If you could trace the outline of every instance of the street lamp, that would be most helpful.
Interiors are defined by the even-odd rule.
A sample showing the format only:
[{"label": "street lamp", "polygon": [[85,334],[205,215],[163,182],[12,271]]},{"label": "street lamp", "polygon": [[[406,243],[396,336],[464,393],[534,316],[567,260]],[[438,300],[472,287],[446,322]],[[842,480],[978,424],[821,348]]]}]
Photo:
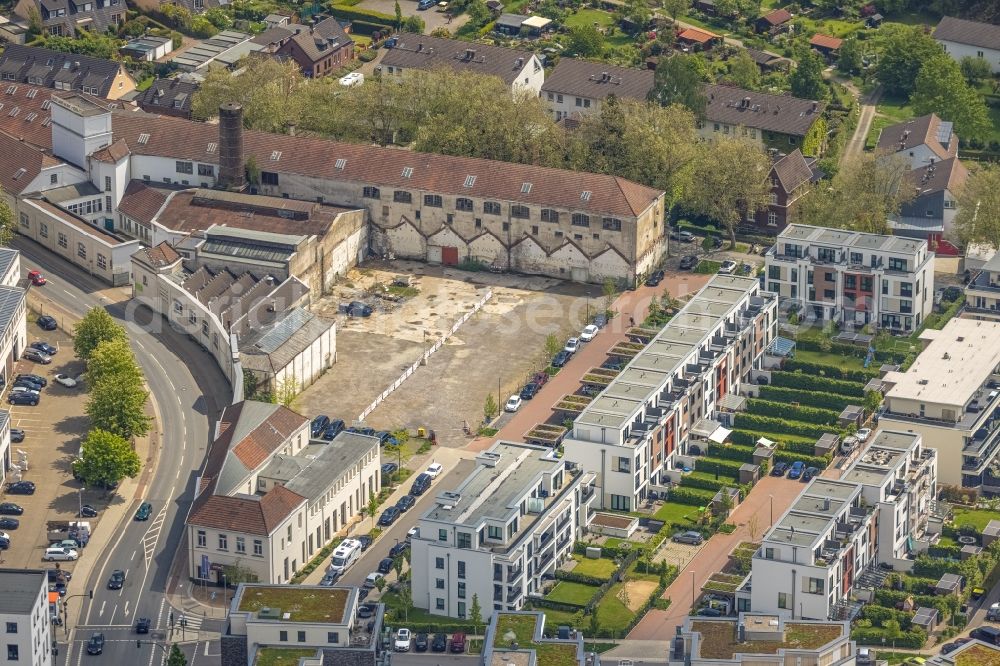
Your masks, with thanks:
[{"label": "street lamp", "polygon": [[68,637],[68,609],[67,604],[70,599],[86,596],[91,600],[93,600],[93,590],[91,589],[85,594],[76,594],[65,597],[62,601],[64,636]]},{"label": "street lamp", "polygon": [[224,592],[224,609],[228,604],[228,583],[226,574],[222,573],[223,584]]},{"label": "street lamp", "polygon": [[692,609],[695,604],[695,590],[696,586],[695,581],[695,571],[691,569],[690,574],[691,572],[692,594]]},{"label": "street lamp", "polygon": [[773,526],[774,522],[773,515],[773,494],[769,495],[770,507],[770,525]]}]

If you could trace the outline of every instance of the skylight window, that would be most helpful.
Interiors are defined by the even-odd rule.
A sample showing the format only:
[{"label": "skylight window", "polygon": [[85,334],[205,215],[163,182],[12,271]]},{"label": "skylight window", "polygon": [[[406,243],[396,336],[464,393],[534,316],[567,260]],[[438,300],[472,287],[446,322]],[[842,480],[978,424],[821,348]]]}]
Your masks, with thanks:
[{"label": "skylight window", "polygon": [[411,167],[404,167],[402,171],[402,177],[407,178],[411,178],[411,177],[413,173],[413,168]]},{"label": "skylight window", "polygon": [[207,145],[206,152],[210,154],[214,154],[216,152],[217,148],[217,143],[215,142],[209,142]]},{"label": "skylight window", "polygon": [[591,199],[592,192],[590,191],[583,191],[580,197],[582,201],[587,202]]},{"label": "skylight window", "polygon": [[473,187],[477,177],[474,175],[468,175],[465,180],[464,185],[465,188],[469,188]]},{"label": "skylight window", "polygon": [[282,153],[281,151],[272,151],[270,158],[271,161],[276,161],[280,160]]},{"label": "skylight window", "polygon": [[35,89],[30,89],[26,95],[27,99],[32,99],[36,97],[39,90]]},{"label": "skylight window", "polygon": [[137,141],[141,145],[146,145],[150,138],[150,134],[146,133],[141,133],[138,137]]},{"label": "skylight window", "polygon": [[521,188],[521,193],[523,194],[527,194],[531,192],[532,187],[532,183],[528,182],[523,182]]},{"label": "skylight window", "polygon": [[339,170],[341,170],[345,169],[346,165],[346,159],[342,158],[336,160],[335,164],[335,168]]}]

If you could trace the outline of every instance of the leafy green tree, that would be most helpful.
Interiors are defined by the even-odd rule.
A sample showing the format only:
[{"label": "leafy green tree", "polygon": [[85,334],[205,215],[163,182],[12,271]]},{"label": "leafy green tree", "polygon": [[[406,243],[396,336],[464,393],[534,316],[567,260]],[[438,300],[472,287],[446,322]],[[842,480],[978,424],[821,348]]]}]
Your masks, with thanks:
[{"label": "leafy green tree", "polygon": [[483,623],[482,613],[482,609],[479,602],[477,594],[473,594],[469,611],[468,616],[469,621],[473,623],[475,630],[475,632],[478,636],[478,626]]},{"label": "leafy green tree", "polygon": [[379,505],[377,496],[375,495],[374,491],[370,490],[369,493],[367,508],[372,520],[372,524],[373,528],[375,527],[376,513],[378,509]]},{"label": "leafy green tree", "polygon": [[483,410],[485,419],[488,422],[495,418],[498,412],[498,407],[496,401],[491,392],[486,395],[486,397]]},{"label": "leafy green tree", "polygon": [[404,581],[399,585],[398,596],[401,608],[403,611],[404,621],[408,620],[408,612],[414,608],[411,586],[409,581]]},{"label": "leafy green tree", "polygon": [[925,62],[941,54],[943,49],[931,36],[925,33],[922,26],[907,26],[896,24],[886,24],[879,31],[883,44],[883,48],[876,70],[877,76],[887,94],[908,97],[913,90],[917,76]]},{"label": "leafy green tree", "polygon": [[183,6],[172,4],[165,4],[160,7],[160,12],[164,17],[168,25],[183,32],[190,32],[192,21],[192,15],[190,11]]},{"label": "leafy green tree", "polygon": [[820,57],[811,51],[801,53],[798,59],[798,65],[790,75],[789,80],[792,95],[801,99],[822,100],[828,95],[828,88],[822,76],[824,65]]},{"label": "leafy green tree", "polygon": [[417,16],[409,16],[403,19],[401,26],[401,31],[403,32],[419,34],[423,33],[425,29],[425,23],[423,19]]},{"label": "leafy green tree", "polygon": [[117,383],[131,387],[141,387],[144,381],[143,372],[136,362],[132,349],[126,340],[115,339],[100,342],[87,361],[87,376],[91,392],[96,387],[102,387]]},{"label": "leafy green tree", "polygon": [[376,589],[381,593],[386,586],[386,582],[383,576],[376,579],[375,584]]},{"label": "leafy green tree", "polygon": [[402,30],[401,29],[403,17],[400,5],[398,0],[394,4],[394,10],[395,22],[397,30],[398,31]]},{"label": "leafy green tree", "polygon": [[563,346],[556,334],[552,333],[546,337],[544,351],[545,355],[549,358],[553,357],[561,350]]},{"label": "leafy green tree", "polygon": [[113,60],[117,58],[124,41],[116,37],[84,31],[80,31],[76,37],[49,36],[44,39],[44,47],[61,52],[88,55],[104,59]]},{"label": "leafy green tree", "polygon": [[167,666],[187,666],[187,660],[177,644],[173,644],[172,643],[167,662]]},{"label": "leafy green tree", "polygon": [[0,245],[5,246],[9,245],[13,239],[14,233],[14,215],[1,189],[0,190]]},{"label": "leafy green tree", "polygon": [[191,24],[190,31],[193,36],[202,39],[207,39],[217,34],[219,30],[213,23],[203,16],[197,16],[192,19]]},{"label": "leafy green tree", "polygon": [[93,307],[74,327],[74,351],[77,357],[87,362],[92,352],[103,342],[117,340],[127,343],[128,337],[124,327],[117,323],[105,309],[98,307]]},{"label": "leafy green tree", "polygon": [[483,0],[471,0],[466,8],[466,12],[469,17],[469,21],[476,26],[482,26],[489,22],[491,14],[488,8]]},{"label": "leafy green tree", "polygon": [[854,37],[844,40],[839,51],[839,55],[837,65],[838,70],[843,73],[849,75],[860,74],[862,70],[862,49],[858,39]]},{"label": "leafy green tree", "polygon": [[727,64],[727,71],[724,77],[724,80],[741,88],[752,90],[757,90],[760,86],[760,70],[757,64],[745,51],[741,50],[737,56],[730,58]]},{"label": "leafy green tree", "polygon": [[768,204],[770,195],[770,184],[767,177],[771,166],[770,160],[765,152],[756,144],[738,139],[722,139],[703,144],[695,162],[686,203],[694,211],[718,222],[727,230],[732,245],[735,246],[735,230],[747,210],[761,210]]},{"label": "leafy green tree", "polygon": [[211,22],[218,30],[227,30],[233,26],[233,20],[229,13],[222,7],[216,7],[206,10],[203,14],[204,18]]},{"label": "leafy green tree", "polygon": [[81,447],[81,457],[73,463],[74,473],[80,476],[87,485],[108,487],[118,483],[126,477],[133,478],[139,473],[141,467],[139,457],[129,442],[124,437],[96,428],[89,432]]},{"label": "leafy green tree", "polygon": [[991,76],[991,72],[989,63],[986,59],[977,57],[965,56],[960,60],[960,69],[967,82],[971,85],[975,85],[987,79]]},{"label": "leafy green tree", "polygon": [[959,65],[946,54],[941,54],[924,62],[917,76],[910,102],[915,114],[922,115],[933,112],[945,119],[952,121],[959,136],[966,138],[982,138],[990,131],[991,125],[985,100],[979,92],[967,84]]},{"label": "leafy green tree", "polygon": [[300,386],[295,374],[294,373],[280,381],[276,382],[273,399],[275,404],[279,404],[286,407],[291,407],[295,404],[300,392]]},{"label": "leafy green tree", "polygon": [[595,57],[600,55],[604,51],[605,40],[603,34],[595,27],[591,25],[583,25],[571,29],[569,33],[568,50],[580,56],[587,57]]},{"label": "leafy green tree", "polygon": [[649,94],[649,100],[658,102],[662,106],[678,104],[688,108],[698,120],[704,117],[707,100],[704,91],[701,64],[697,55],[682,55],[678,54],[668,58],[657,66],[654,77],[654,85]]},{"label": "leafy green tree", "polygon": [[602,285],[602,292],[604,299],[604,306],[605,312],[610,312],[618,293],[617,286],[612,278],[606,278],[605,279]]},{"label": "leafy green tree", "polygon": [[305,95],[300,92],[304,82],[300,69],[294,62],[277,60],[272,58],[245,58],[239,64],[245,71],[239,76],[234,76],[225,68],[215,68],[209,71],[193,99],[192,112],[198,119],[210,119],[215,117],[221,104],[234,101],[243,107],[244,127],[270,132],[286,132],[289,125],[298,124]]},{"label": "leafy green tree", "polygon": [[683,14],[691,7],[691,0],[662,0],[662,5],[666,14],[676,21],[678,16]]},{"label": "leafy green tree", "polygon": [[90,396],[85,409],[93,427],[108,431],[128,440],[149,433],[151,418],[145,413],[145,407],[149,394],[142,386],[130,386],[124,381],[118,381],[113,378],[108,381],[91,386]]},{"label": "leafy green tree", "polygon": [[965,185],[958,194],[958,211],[954,221],[954,225],[960,244],[981,243],[996,250],[1000,250],[1000,166],[984,162],[976,164],[971,172]]}]

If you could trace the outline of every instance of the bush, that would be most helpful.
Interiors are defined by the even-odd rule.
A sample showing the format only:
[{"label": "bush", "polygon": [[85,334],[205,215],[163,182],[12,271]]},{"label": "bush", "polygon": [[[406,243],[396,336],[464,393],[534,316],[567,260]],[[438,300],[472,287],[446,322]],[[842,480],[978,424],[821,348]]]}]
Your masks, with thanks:
[{"label": "bush", "polygon": [[786,359],[782,366],[783,370],[794,372],[799,371],[809,374],[824,376],[834,379],[867,383],[867,381],[878,374],[877,367],[866,370],[850,370],[837,366],[799,361],[794,359]]},{"label": "bush", "polygon": [[754,447],[757,441],[762,437],[778,443],[781,446],[792,442],[803,445],[814,445],[817,438],[791,435],[784,433],[773,433],[761,431],[740,429],[734,429],[729,439],[735,444],[744,445],[750,447]]},{"label": "bush", "polygon": [[774,386],[835,394],[863,399],[864,395],[864,385],[860,383],[815,376],[807,374],[776,371],[771,373],[771,380],[770,385]]},{"label": "bush", "polygon": [[874,626],[881,627],[889,620],[896,620],[899,624],[901,629],[905,631],[912,627],[912,620],[913,614],[874,604],[865,604],[861,611],[861,617],[870,620]]},{"label": "bush", "polygon": [[[383,32],[387,30],[388,26],[370,21],[362,20],[354,20],[351,24],[351,33],[367,36],[371,36],[377,32]],[[374,59],[376,52],[372,50],[362,52],[361,57],[369,53],[372,54],[370,59]]]},{"label": "bush", "polygon": [[739,470],[742,464],[740,461],[702,457],[696,459],[694,468],[700,472],[706,472],[712,474],[718,473],[719,475],[739,478]]},{"label": "bush", "polygon": [[710,443],[707,449],[707,454],[712,457],[738,461],[741,463],[753,463],[754,446],[745,446],[731,445],[727,446],[714,443]]},{"label": "bush", "polygon": [[836,425],[838,421],[839,411],[805,406],[797,406],[792,404],[758,399],[749,399],[747,403],[747,413],[756,415],[773,417],[791,420],[832,425]]},{"label": "bush", "polygon": [[759,386],[759,397],[763,400],[786,403],[798,403],[805,406],[839,411],[838,413],[852,403],[851,399],[839,395],[772,386]]},{"label": "bush", "polygon": [[885,630],[878,628],[854,628],[851,633],[851,639],[855,641],[860,645],[874,645],[878,646],[889,645],[899,648],[920,649],[926,641],[927,636],[925,632],[918,628],[902,632],[894,641],[887,639]]},{"label": "bush", "polygon": [[832,429],[822,425],[815,425],[804,422],[787,420],[775,417],[758,416],[752,414],[740,413],[735,416],[734,422],[737,428],[754,430],[807,437],[818,438]]},{"label": "bush", "polygon": [[394,29],[396,21],[394,16],[370,10],[354,7],[332,4],[330,7],[330,13],[333,17],[348,19],[352,21],[358,20],[381,25],[390,29]]},{"label": "bush", "polygon": [[714,493],[726,487],[733,487],[736,483],[728,477],[717,480],[703,476],[695,476],[692,474],[687,474],[681,477],[680,486],[687,488],[701,489],[711,491]]},{"label": "bush", "polygon": [[669,499],[677,503],[695,506],[704,506],[711,502],[715,495],[715,492],[699,489],[674,486],[669,492]]}]

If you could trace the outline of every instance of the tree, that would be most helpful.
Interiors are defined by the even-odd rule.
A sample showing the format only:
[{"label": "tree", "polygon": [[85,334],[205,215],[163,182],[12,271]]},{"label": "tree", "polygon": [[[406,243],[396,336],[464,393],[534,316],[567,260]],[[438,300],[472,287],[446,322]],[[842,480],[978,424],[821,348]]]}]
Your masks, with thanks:
[{"label": "tree", "polygon": [[202,39],[207,39],[217,34],[219,30],[213,23],[203,16],[197,16],[192,19],[190,31],[193,36]]},{"label": "tree", "polygon": [[401,29],[403,17],[400,5],[398,0],[394,4],[394,11],[396,27],[397,31],[400,31]]},{"label": "tree", "polygon": [[372,519],[372,523],[374,529],[375,526],[375,515],[378,509],[379,504],[378,499],[373,491],[370,490],[368,500],[367,509]]},{"label": "tree", "polygon": [[877,411],[882,401],[882,395],[880,391],[874,390],[870,390],[865,392],[863,403],[863,407],[868,414],[872,414]]},{"label": "tree", "polygon": [[87,363],[87,375],[90,391],[94,391],[96,387],[104,387],[114,382],[131,387],[141,387],[144,381],[143,372],[136,362],[132,349],[125,340],[107,340],[102,342],[92,351]]},{"label": "tree", "polygon": [[215,7],[206,10],[203,14],[204,18],[211,22],[218,30],[227,30],[233,26],[233,19],[226,10],[221,7]]},{"label": "tree", "polygon": [[397,581],[402,581],[402,572],[404,564],[404,559],[402,555],[398,555],[393,558],[393,569],[396,574]]},{"label": "tree", "polygon": [[[226,68],[216,68],[209,71],[192,101],[192,112],[199,119],[215,118],[222,103],[233,102],[242,105],[244,127],[270,132],[286,132],[289,126],[298,124],[305,95],[300,93],[304,80],[298,65],[291,61],[281,61],[271,58],[249,57],[240,61],[240,66],[245,71],[236,77]],[[175,5],[163,5],[164,10]]]},{"label": "tree", "polygon": [[6,201],[6,198],[2,196],[2,190],[0,190],[0,245],[6,246],[9,245],[13,238],[15,229],[14,226],[14,218],[12,210]]},{"label": "tree", "polygon": [[148,434],[152,418],[146,414],[145,407],[149,394],[142,385],[137,386],[131,385],[125,380],[121,380],[113,377],[107,381],[91,387],[90,396],[85,409],[93,427],[113,433],[127,440]]},{"label": "tree", "polygon": [[960,69],[967,82],[971,85],[975,85],[987,79],[991,76],[991,72],[989,63],[986,59],[977,57],[965,56],[960,60]]},{"label": "tree", "polygon": [[487,396],[485,400],[483,409],[484,413],[485,421],[488,422],[495,418],[498,412],[498,407],[491,391]]},{"label": "tree", "polygon": [[741,88],[752,90],[757,90],[760,86],[760,69],[754,60],[749,56],[745,50],[741,50],[738,55],[732,58],[728,61],[727,72],[724,77],[724,80]]},{"label": "tree", "polygon": [[300,388],[299,383],[294,372],[291,375],[279,381],[276,381],[273,399],[274,404],[279,404],[286,407],[291,407],[296,401],[300,392]]},{"label": "tree", "polygon": [[984,162],[978,164],[971,172],[965,185],[958,193],[958,211],[954,221],[954,226],[961,244],[981,243],[995,250],[1000,250],[1000,166]]},{"label": "tree", "polygon": [[113,433],[96,428],[89,431],[81,447],[81,457],[73,463],[73,471],[83,479],[85,484],[92,486],[111,487],[127,477],[133,478],[139,473],[141,466],[139,456],[126,439]]},{"label": "tree", "polygon": [[825,98],[829,90],[822,76],[824,66],[823,62],[818,55],[810,50],[801,54],[798,59],[798,65],[790,75],[789,80],[792,95],[803,99],[820,100]]},{"label": "tree", "polygon": [[476,630],[475,632],[478,636],[478,625],[482,624],[483,621],[482,616],[482,611],[477,594],[473,594],[471,604],[468,615],[468,620],[473,623]]},{"label": "tree", "polygon": [[838,70],[843,73],[849,75],[861,74],[862,68],[862,49],[860,44],[856,38],[852,37],[844,41],[840,48],[837,66]]},{"label": "tree", "polygon": [[187,666],[187,659],[180,649],[177,644],[172,644],[170,650],[167,662],[167,666]]},{"label": "tree", "polygon": [[403,19],[401,26],[401,31],[403,32],[419,34],[423,33],[425,29],[425,23],[423,19],[417,16],[409,16]]},{"label": "tree", "polygon": [[978,91],[967,84],[958,64],[947,55],[941,54],[925,62],[916,78],[910,101],[915,114],[924,115],[932,112],[953,123],[957,134],[965,138],[981,138],[990,131],[991,124],[984,98]]},{"label": "tree", "polygon": [[908,97],[913,90],[915,81],[924,63],[928,60],[941,54],[943,49],[929,34],[925,33],[922,26],[907,26],[889,23],[885,25],[879,30],[883,43],[883,49],[876,69],[876,73],[887,94],[903,97]]},{"label": "tree", "polygon": [[408,621],[408,613],[413,607],[413,603],[411,587],[409,581],[405,581],[400,584],[398,591],[398,598],[404,614],[404,621]]},{"label": "tree", "polygon": [[584,25],[578,27],[572,28],[569,33],[569,38],[567,46],[569,51],[584,57],[597,57],[604,51],[604,36],[597,28],[592,25]]},{"label": "tree", "polygon": [[676,22],[678,15],[682,14],[690,8],[691,4],[691,0],[662,0],[662,5],[665,12],[668,16]]},{"label": "tree", "polygon": [[610,313],[618,291],[615,281],[610,278],[605,278],[602,284],[602,292],[604,299],[604,309],[606,313]]},{"label": "tree", "polygon": [[93,307],[74,327],[74,351],[77,357],[86,362],[94,350],[103,342],[116,340],[128,343],[128,337],[124,327],[117,323],[105,309],[98,307]]},{"label": "tree", "polygon": [[589,626],[591,640],[595,640],[599,637],[600,631],[600,623],[597,611],[596,608],[591,611]]},{"label": "tree", "polygon": [[377,590],[381,593],[386,586],[386,582],[384,577],[378,577],[375,582],[375,586]]},{"label": "tree", "polygon": [[702,73],[703,69],[698,56],[677,54],[659,63],[654,73],[654,84],[648,95],[649,100],[658,102],[662,106],[678,104],[688,108],[698,120],[704,117],[707,99],[704,93]]},{"label": "tree", "polygon": [[556,355],[561,350],[563,346],[556,334],[552,333],[546,337],[544,351],[545,355],[550,358]]},{"label": "tree", "polygon": [[753,514],[749,519],[747,523],[748,531],[749,536],[751,541],[756,541],[757,534],[760,534],[760,521],[757,515]]},{"label": "tree", "polygon": [[490,11],[483,0],[471,0],[466,8],[466,12],[469,18],[469,22],[476,26],[481,26],[486,24],[492,16]]},{"label": "tree", "polygon": [[906,184],[909,163],[900,158],[888,156],[877,156],[872,153],[863,153],[844,164],[829,184],[820,183],[799,200],[797,219],[800,223],[816,226],[830,226],[871,233],[888,233],[887,219],[899,213],[902,205],[912,198],[914,190]]},{"label": "tree", "polygon": [[893,649],[895,649],[895,642],[901,635],[900,623],[895,619],[884,620],[882,624],[883,631],[886,639],[892,641]]},{"label": "tree", "polygon": [[183,6],[172,4],[164,4],[159,10],[166,20],[167,25],[183,32],[189,32],[191,28],[192,18],[191,12]]},{"label": "tree", "polygon": [[686,203],[695,212],[721,223],[728,232],[732,246],[735,247],[735,229],[747,211],[762,210],[770,201],[770,184],[767,177],[772,164],[766,153],[756,144],[738,139],[722,139],[702,145],[694,167]]}]

